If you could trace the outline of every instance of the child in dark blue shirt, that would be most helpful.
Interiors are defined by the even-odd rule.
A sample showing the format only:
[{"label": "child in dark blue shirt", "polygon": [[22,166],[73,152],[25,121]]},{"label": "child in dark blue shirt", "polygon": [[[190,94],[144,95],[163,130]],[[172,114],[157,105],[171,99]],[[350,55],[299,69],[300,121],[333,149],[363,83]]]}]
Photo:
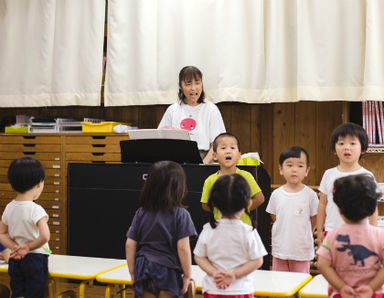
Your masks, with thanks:
[{"label": "child in dark blue shirt", "polygon": [[186,193],[186,180],[184,171],[179,164],[169,161],[161,161],[156,163],[151,167],[148,178],[145,183],[140,198],[140,206],[135,215],[130,228],[127,233],[126,254],[129,271],[132,278],[135,297],[172,296],[182,295],[186,293],[191,276],[191,255],[189,237],[196,235],[195,227],[187,210],[182,207],[182,200]]}]

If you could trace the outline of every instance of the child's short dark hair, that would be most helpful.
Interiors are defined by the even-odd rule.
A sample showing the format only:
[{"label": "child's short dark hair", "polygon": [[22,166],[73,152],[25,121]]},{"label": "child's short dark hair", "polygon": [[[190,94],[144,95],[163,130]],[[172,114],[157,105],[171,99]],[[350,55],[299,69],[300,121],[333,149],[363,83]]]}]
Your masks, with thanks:
[{"label": "child's short dark hair", "polygon": [[334,183],[334,188],[333,199],[343,215],[349,220],[353,222],[357,222],[371,215],[375,212],[378,198],[380,198],[382,194],[378,191],[376,182],[372,176],[367,174],[360,174],[358,175],[351,175],[337,179]]},{"label": "child's short dark hair", "polygon": [[10,165],[8,171],[8,178],[9,182],[14,190],[19,193],[24,193],[32,188],[45,179],[45,171],[43,166],[40,161],[35,158],[31,157],[22,157],[14,160]]},{"label": "child's short dark hair", "polygon": [[[209,206],[211,210],[215,207],[220,211],[222,215],[230,217],[240,210],[245,209],[245,211],[249,216],[248,207],[248,203],[251,197],[251,193],[249,185],[247,181],[241,175],[237,174],[229,174],[220,177],[214,184],[211,190],[208,202],[208,206]],[[216,226],[216,221],[212,212],[210,220],[210,224],[214,229]],[[254,222],[252,222],[253,228],[255,228]]]},{"label": "child's short dark hair", "polygon": [[366,152],[368,148],[368,137],[367,133],[362,126],[359,125],[354,123],[348,122],[343,124],[342,124],[335,128],[332,133],[330,140],[331,148],[335,153],[335,146],[338,141],[339,137],[353,136],[358,138],[360,142],[361,146],[361,150],[362,154]]},{"label": "child's short dark hair", "polygon": [[[191,66],[184,66],[179,73],[179,87],[178,96],[181,101],[186,104],[186,96],[185,96],[181,87],[181,83],[184,81],[185,82],[191,81],[192,79],[197,80],[201,80],[202,82],[203,77],[202,73],[197,67]],[[204,102],[205,94],[204,89],[202,86],[202,91],[200,96],[197,102],[199,103],[203,103]]]},{"label": "child's short dark hair", "polygon": [[175,207],[182,207],[182,200],[187,192],[185,172],[179,164],[172,161],[160,161],[153,164],[149,171],[148,177],[144,184],[140,197],[140,205],[145,209],[151,211],[168,211],[172,213]]},{"label": "child's short dark hair", "polygon": [[308,168],[309,166],[309,155],[307,151],[303,148],[298,146],[292,146],[285,148],[281,153],[279,158],[279,162],[280,166],[282,166],[285,160],[289,158],[300,158],[302,151],[306,157],[306,164]]},{"label": "child's short dark hair", "polygon": [[216,137],[213,142],[213,152],[217,152],[218,142],[220,138],[227,137],[231,137],[235,139],[237,143],[238,149],[240,152],[240,143],[238,137],[233,134],[228,132],[223,132],[225,133],[222,133],[217,136]]}]

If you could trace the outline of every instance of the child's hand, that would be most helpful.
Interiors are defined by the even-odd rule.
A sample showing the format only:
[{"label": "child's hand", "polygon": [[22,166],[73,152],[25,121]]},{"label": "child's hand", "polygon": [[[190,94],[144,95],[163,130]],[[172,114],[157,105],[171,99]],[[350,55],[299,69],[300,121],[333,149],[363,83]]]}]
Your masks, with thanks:
[{"label": "child's hand", "polygon": [[228,287],[236,278],[233,272],[225,271],[221,271],[213,275],[215,285],[216,283],[217,288],[222,289],[224,289]]},{"label": "child's hand", "polygon": [[29,251],[29,247],[27,245],[23,244],[21,245],[17,245],[14,247],[13,247],[11,252],[10,257],[11,258],[18,260],[22,259]]},{"label": "child's hand", "polygon": [[18,253],[19,245],[16,245],[11,249],[10,258],[17,259],[17,260],[21,259],[21,255],[20,257]]},{"label": "child's hand", "polygon": [[183,295],[187,292],[189,283],[191,279],[190,278],[190,277],[183,276],[183,285],[179,293],[179,295]]},{"label": "child's hand", "polygon": [[372,288],[370,286],[366,285],[363,285],[355,289],[356,294],[357,292],[358,297],[363,298],[368,298],[372,297],[373,293],[374,293]]},{"label": "child's hand", "polygon": [[356,292],[353,288],[347,285],[343,286],[340,290],[340,293],[343,298],[348,298],[359,297]]}]

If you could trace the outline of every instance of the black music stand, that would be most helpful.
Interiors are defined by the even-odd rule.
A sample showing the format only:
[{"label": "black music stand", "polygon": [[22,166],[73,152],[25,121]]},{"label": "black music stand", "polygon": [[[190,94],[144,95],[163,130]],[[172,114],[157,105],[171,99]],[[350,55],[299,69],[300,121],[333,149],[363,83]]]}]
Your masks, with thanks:
[{"label": "black music stand", "polygon": [[121,155],[121,161],[125,163],[130,162],[146,162],[151,163],[163,160],[168,160],[180,163],[198,164],[202,163],[196,141],[173,139],[135,139],[133,140],[128,140],[120,141]]}]

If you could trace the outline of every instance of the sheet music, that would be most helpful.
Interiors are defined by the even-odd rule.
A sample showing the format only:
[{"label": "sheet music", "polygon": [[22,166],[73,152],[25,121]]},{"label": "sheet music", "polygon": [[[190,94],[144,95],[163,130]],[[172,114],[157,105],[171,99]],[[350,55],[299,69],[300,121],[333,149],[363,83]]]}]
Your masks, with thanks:
[{"label": "sheet music", "polygon": [[190,140],[190,136],[189,131],[185,130],[177,129],[140,129],[136,130],[131,130],[128,132],[130,139],[171,139]]}]

